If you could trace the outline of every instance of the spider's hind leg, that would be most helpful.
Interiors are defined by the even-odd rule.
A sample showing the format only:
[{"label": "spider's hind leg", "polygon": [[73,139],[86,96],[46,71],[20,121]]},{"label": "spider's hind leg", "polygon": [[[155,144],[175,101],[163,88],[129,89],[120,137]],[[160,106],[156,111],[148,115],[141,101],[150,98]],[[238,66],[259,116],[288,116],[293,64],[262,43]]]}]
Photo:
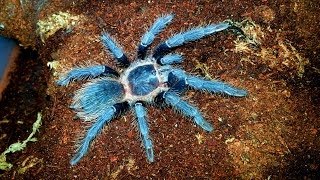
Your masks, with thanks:
[{"label": "spider's hind leg", "polygon": [[101,76],[112,75],[118,77],[120,77],[119,76],[118,72],[111,68],[107,66],[100,65],[96,65],[94,66],[82,68],[75,68],[70,71],[61,77],[56,83],[61,86],[67,86],[70,82],[78,80],[86,79],[90,78],[94,78],[103,75]]},{"label": "spider's hind leg", "polygon": [[214,130],[213,126],[208,122],[204,119],[199,110],[185,101],[181,99],[178,95],[172,92],[168,91],[163,94],[164,98],[166,103],[182,113],[184,115],[193,118],[194,122],[202,128],[207,131],[210,132]]},{"label": "spider's hind leg", "polygon": [[146,151],[146,155],[149,162],[154,162],[154,156],[153,145],[149,135],[149,129],[147,123],[146,109],[145,108],[140,102],[137,102],[134,106],[135,113],[137,118],[138,124],[139,129],[142,140],[144,146]]},{"label": "spider's hind leg", "polygon": [[77,150],[76,153],[72,159],[71,158],[70,164],[73,165],[77,164],[88,151],[91,143],[100,132],[102,130],[106,123],[110,122],[113,118],[119,114],[125,109],[129,107],[128,103],[126,102],[121,102],[123,103],[118,103],[106,109],[104,113],[99,117],[97,119],[91,126],[87,131],[85,136],[80,143],[80,145]]}]

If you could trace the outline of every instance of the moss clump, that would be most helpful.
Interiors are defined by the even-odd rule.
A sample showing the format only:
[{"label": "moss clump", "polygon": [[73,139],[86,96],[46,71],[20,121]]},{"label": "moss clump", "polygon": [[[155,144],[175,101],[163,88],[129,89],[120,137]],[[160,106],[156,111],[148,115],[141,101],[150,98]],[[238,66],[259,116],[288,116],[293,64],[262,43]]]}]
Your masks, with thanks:
[{"label": "moss clump", "polygon": [[56,32],[61,29],[70,29],[78,23],[80,19],[80,16],[74,16],[66,12],[59,12],[56,14],[54,14],[48,18],[44,20],[39,20],[37,23],[37,33],[40,37],[42,42],[44,43],[46,39],[52,35]]}]

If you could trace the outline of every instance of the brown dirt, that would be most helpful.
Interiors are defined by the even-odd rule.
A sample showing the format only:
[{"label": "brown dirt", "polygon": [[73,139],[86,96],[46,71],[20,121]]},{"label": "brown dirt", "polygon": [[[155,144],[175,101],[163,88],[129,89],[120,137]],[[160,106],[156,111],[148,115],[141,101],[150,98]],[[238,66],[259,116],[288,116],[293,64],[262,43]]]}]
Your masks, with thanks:
[{"label": "brown dirt", "polygon": [[[67,32],[61,30],[47,40],[45,44],[39,43],[37,47],[38,57],[23,58],[14,79],[5,92],[0,108],[0,117],[8,119],[10,123],[5,125],[0,124],[1,132],[8,135],[1,140],[0,151],[9,145],[28,136],[37,112],[41,110],[44,115],[43,122],[37,142],[28,144],[27,150],[9,156],[9,161],[14,163],[14,168],[8,172],[3,172],[3,178],[24,179],[32,177],[38,179],[163,179],[224,179],[228,178],[249,179],[319,179],[320,163],[319,81],[320,77],[319,52],[320,22],[319,18],[320,7],[318,1],[235,1],[206,1],[172,1],[168,2],[118,1],[113,2],[83,1],[73,6],[67,3],[64,9],[74,14],[82,14],[85,18],[76,26]],[[89,152],[77,166],[70,166],[69,161],[74,152],[74,145],[79,135],[83,134],[86,124],[74,119],[74,113],[69,107],[73,93],[83,83],[75,83],[66,88],[55,86],[55,79],[45,66],[45,62],[55,60],[64,66],[56,71],[68,70],[76,65],[95,62],[107,64],[116,67],[112,58],[104,49],[98,39],[102,31],[106,30],[120,43],[131,59],[135,58],[137,45],[143,32],[159,15],[172,11],[175,15],[174,21],[156,40],[155,45],[162,40],[180,30],[200,24],[231,19],[238,22],[247,19],[259,26],[264,36],[260,36],[260,45],[250,47],[245,51],[235,51],[238,36],[231,31],[223,32],[179,48],[176,52],[183,52],[186,60],[181,66],[189,72],[225,81],[248,90],[250,95],[245,98],[235,98],[190,91],[184,96],[195,104],[206,116],[208,121],[215,125],[216,129],[213,133],[206,133],[187,119],[169,109],[148,108],[149,123],[155,148],[156,162],[151,164],[146,162],[146,158],[137,133],[133,116],[129,113],[112,121],[96,139]],[[18,169],[26,165],[21,162],[31,158],[41,160],[37,165],[31,167],[23,174],[18,174]],[[54,12],[62,6],[61,1],[53,1],[47,7],[46,12]],[[38,17],[43,18],[47,14],[42,11]],[[18,124],[17,120],[24,121],[23,125]]]}]

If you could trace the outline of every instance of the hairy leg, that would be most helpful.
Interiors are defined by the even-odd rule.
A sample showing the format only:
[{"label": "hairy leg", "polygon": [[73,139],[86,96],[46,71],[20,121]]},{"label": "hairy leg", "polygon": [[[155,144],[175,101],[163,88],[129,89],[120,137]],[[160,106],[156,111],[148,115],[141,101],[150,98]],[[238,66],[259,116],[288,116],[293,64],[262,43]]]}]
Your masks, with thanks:
[{"label": "hairy leg", "polygon": [[118,62],[125,67],[128,67],[130,64],[127,57],[124,53],[123,51],[111,37],[108,33],[104,32],[101,37],[102,42],[107,49],[109,49],[109,50],[114,57],[116,58],[117,62]]},{"label": "hairy leg", "polygon": [[122,101],[125,91],[121,83],[116,80],[108,78],[102,78],[100,79],[95,79],[87,83],[80,89],[75,93],[71,107],[77,112],[77,116],[85,121],[91,121],[96,119],[102,115],[105,111],[105,109],[110,107],[117,103]]},{"label": "hairy leg", "polygon": [[180,98],[179,96],[172,92],[169,91],[164,93],[164,98],[166,103],[182,113],[184,115],[193,118],[194,122],[198,125],[205,130],[209,132],[213,131],[213,129],[212,125],[203,118],[199,110],[185,101]]},{"label": "hairy leg", "polygon": [[173,19],[173,15],[171,14],[167,14],[169,15],[164,15],[160,17],[156,20],[148,31],[142,36],[141,43],[139,44],[138,51],[138,58],[143,59],[145,58],[146,54],[146,52],[148,48],[154,40],[155,36],[161,32],[172,20]]},{"label": "hairy leg", "polygon": [[98,118],[97,118],[96,122],[92,124],[90,128],[87,131],[85,136],[80,143],[80,145],[76,152],[76,153],[72,159],[71,158],[70,164],[73,165],[77,164],[88,151],[90,147],[91,142],[93,141],[100,132],[105,125],[105,124],[109,122],[116,116],[127,108],[128,108],[128,106],[127,102],[122,102],[124,103],[118,103],[106,109],[104,113]]},{"label": "hairy leg", "polygon": [[178,63],[180,63],[184,60],[183,59],[182,55],[178,54],[169,54],[167,55],[166,55],[160,59],[157,59],[157,63],[161,65],[170,65]]},{"label": "hairy leg", "polygon": [[155,50],[153,56],[155,59],[159,59],[163,57],[163,55],[170,51],[173,48],[183,45],[183,44],[188,42],[197,40],[202,38],[208,35],[227,29],[230,25],[227,23],[221,23],[217,24],[213,24],[202,27],[197,27],[181,33],[176,34],[171,37],[164,42],[159,45]]},{"label": "hairy leg", "polygon": [[72,159],[71,158],[70,164],[73,165],[77,164],[81,159],[88,151],[90,147],[91,141],[93,141],[98,134],[99,134],[101,130],[107,122],[110,122],[114,116],[116,112],[115,108],[113,107],[109,107],[104,114],[99,118],[97,120],[88,130],[85,136],[80,143],[80,145],[76,152],[76,153]]},{"label": "hairy leg", "polygon": [[[231,85],[227,83],[216,80],[207,80],[201,77],[200,77],[189,75],[182,70],[180,69],[173,69],[171,73],[169,73],[168,83],[169,82],[170,84],[170,74],[175,77],[179,77],[180,81],[184,80],[186,85],[187,85],[197,90],[206,91],[213,93],[221,93],[226,94],[231,96],[242,97],[247,96],[247,91],[239,88],[234,87]],[[181,81],[180,84],[182,83]]]},{"label": "hairy leg", "polygon": [[92,66],[83,68],[75,68],[70,71],[61,77],[57,82],[58,85],[63,86],[67,86],[70,82],[78,80],[94,78],[99,76],[103,76],[112,75],[117,77],[119,76],[118,72],[107,66],[99,65],[94,65],[96,66]]},{"label": "hairy leg", "polygon": [[146,155],[149,162],[154,162],[154,158],[153,145],[149,135],[149,130],[147,122],[147,118],[146,111],[145,107],[140,103],[139,102],[134,105],[134,107],[135,113],[137,118],[138,124],[139,129],[142,140],[144,146],[146,151]]},{"label": "hairy leg", "polygon": [[236,88],[231,85],[224,82],[219,81],[215,80],[206,80],[202,78],[193,76],[188,76],[186,80],[187,84],[191,87],[197,90],[202,90],[214,93],[222,93],[230,95],[230,96],[241,97],[247,96],[247,91],[242,89]]}]

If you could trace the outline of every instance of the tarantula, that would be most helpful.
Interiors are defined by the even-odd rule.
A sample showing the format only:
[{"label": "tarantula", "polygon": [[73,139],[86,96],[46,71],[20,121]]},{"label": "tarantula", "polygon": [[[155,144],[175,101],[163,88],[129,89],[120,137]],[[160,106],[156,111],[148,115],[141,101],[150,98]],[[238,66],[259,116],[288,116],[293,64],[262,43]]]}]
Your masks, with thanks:
[{"label": "tarantula", "polygon": [[57,85],[66,86],[71,82],[77,80],[92,79],[76,92],[71,107],[77,112],[77,116],[86,121],[92,121],[93,123],[87,131],[70,163],[74,165],[86,154],[90,147],[91,143],[99,133],[103,127],[119,114],[131,108],[134,110],[143,145],[145,149],[147,158],[149,162],[154,162],[154,157],[153,144],[149,132],[146,108],[147,105],[153,105],[157,102],[162,102],[172,107],[184,115],[192,118],[197,125],[209,132],[213,131],[213,126],[205,120],[198,109],[180,98],[180,95],[189,87],[196,90],[201,90],[213,93],[223,93],[232,96],[242,97],[247,95],[247,91],[236,88],[226,83],[215,80],[208,80],[196,76],[190,75],[183,70],[171,65],[183,62],[183,57],[178,54],[168,54],[171,50],[188,42],[197,40],[206,36],[229,28],[231,25],[227,23],[210,24],[205,26],[192,28],[192,29],[174,35],[158,45],[151,55],[147,55],[148,49],[155,38],[173,19],[173,14],[168,14],[158,18],[147,32],[143,35],[140,43],[138,47],[137,58],[131,63],[117,43],[112,39],[108,33],[103,32],[101,38],[102,43],[111,53],[117,61],[120,64],[126,68],[121,74],[106,65],[96,65],[88,67],[78,67],[73,69],[62,76],[57,82]]}]

